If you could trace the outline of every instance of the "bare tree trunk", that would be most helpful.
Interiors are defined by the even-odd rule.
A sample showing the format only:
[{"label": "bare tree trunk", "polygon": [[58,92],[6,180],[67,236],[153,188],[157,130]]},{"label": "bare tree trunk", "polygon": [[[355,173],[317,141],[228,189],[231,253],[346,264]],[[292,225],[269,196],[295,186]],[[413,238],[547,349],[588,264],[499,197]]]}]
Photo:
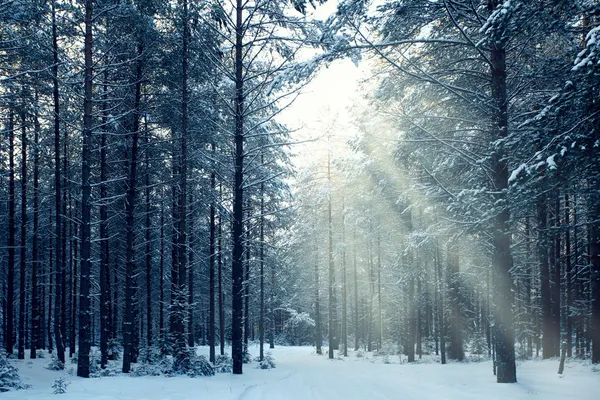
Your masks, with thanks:
[{"label": "bare tree trunk", "polygon": [[462,337],[462,320],[460,294],[460,278],[459,259],[458,248],[449,241],[447,248],[447,256],[449,291],[451,306],[451,316],[449,333],[451,345],[449,357],[451,359],[462,361],[464,356]]},{"label": "bare tree trunk", "polygon": [[328,210],[328,270],[329,272],[328,287],[328,355],[330,359],[334,358],[335,325],[334,324],[334,272],[333,249],[333,237],[332,214],[332,196],[331,173],[331,158],[329,152],[328,153],[327,176],[329,189]]},{"label": "bare tree trunk", "polygon": [[136,322],[134,306],[135,296],[134,280],[136,274],[135,251],[135,234],[134,230],[136,201],[137,193],[136,189],[138,156],[138,148],[140,125],[140,106],[142,90],[143,52],[144,46],[141,40],[137,46],[135,89],[133,104],[133,112],[131,124],[131,147],[129,151],[127,188],[125,205],[126,211],[126,262],[125,285],[125,313],[123,321],[123,356],[122,373],[130,373],[131,364],[135,358],[135,339],[133,335],[137,336]]},{"label": "bare tree trunk", "polygon": [[90,335],[90,285],[91,263],[91,186],[90,181],[93,111],[93,71],[92,48],[93,0],[85,0],[85,32],[84,47],[85,69],[84,98],[84,115],[82,161],[82,177],[81,219],[80,288],[79,331],[79,347],[77,375],[81,377],[89,377],[89,369]]},{"label": "bare tree trunk", "polygon": [[344,201],[342,198],[342,206],[341,210],[342,214],[342,242],[343,246],[342,255],[342,300],[342,331],[343,353],[344,357],[348,357],[348,343],[347,320],[347,285],[346,262],[345,219],[345,208]]},{"label": "bare tree trunk", "polygon": [[39,239],[39,163],[40,159],[39,152],[39,141],[40,125],[38,117],[38,94],[36,90],[35,97],[34,126],[34,160],[33,183],[33,236],[32,241],[31,302],[32,316],[31,321],[32,325],[31,334],[30,358],[35,359],[37,355],[37,348],[43,347],[40,345],[41,331],[40,297],[43,303],[43,297],[40,296],[40,291],[38,285],[39,251],[38,245]]},{"label": "bare tree trunk", "polygon": [[26,117],[25,111],[23,109],[21,112],[21,200],[21,227],[20,250],[20,274],[19,278],[20,286],[19,314],[18,339],[18,359],[25,359],[25,323],[26,316],[25,312],[26,298],[26,256],[27,234],[27,140]]},{"label": "bare tree trunk", "polygon": [[165,250],[164,219],[164,208],[161,204],[160,229],[160,247],[159,274],[160,272],[159,281],[160,287],[159,310],[159,334],[161,349],[161,353],[164,349],[161,347],[164,346],[165,337],[164,310],[164,257]]},{"label": "bare tree trunk", "polygon": [[[215,201],[216,177],[214,169],[211,173],[211,195],[212,197],[210,205],[209,228],[209,294],[209,361],[214,363],[216,358],[215,349],[215,326],[216,324],[215,315],[215,252],[216,230],[215,221],[216,206]],[[216,147],[214,143],[211,145],[213,155],[215,155]]]},{"label": "bare tree trunk", "polygon": [[152,343],[153,332],[152,325],[152,263],[151,240],[151,203],[150,180],[150,171],[149,152],[150,154],[149,140],[150,132],[148,128],[148,122],[146,114],[144,117],[144,140],[145,150],[144,154],[145,158],[144,165],[145,163],[145,250],[146,306],[146,329],[147,339],[146,343],[147,349],[147,353],[149,356]]},{"label": "bare tree trunk", "polygon": [[[101,369],[106,368],[108,359],[108,341],[111,335],[112,329],[110,325],[110,315],[111,311],[110,302],[110,267],[109,250],[110,252],[108,229],[108,210],[107,171],[107,133],[103,132],[101,136],[100,153],[100,225],[99,229],[100,239],[100,332]],[[102,121],[103,131],[107,129],[108,116],[107,113],[108,105],[106,104],[108,89],[106,82],[109,78],[106,72],[104,76],[105,82],[103,89],[103,104]]]},{"label": "bare tree trunk", "polygon": [[[191,212],[189,218],[190,218],[189,225],[188,245],[188,301],[188,330],[187,334],[188,338],[188,346],[192,348],[195,344],[194,331],[194,312],[195,308],[194,304],[195,300],[194,293],[194,275],[195,271],[194,266],[194,229],[194,225],[193,212]],[[193,204],[191,194],[190,194],[188,204]]]},{"label": "bare tree trunk", "polygon": [[354,328],[355,340],[354,351],[358,351],[359,349],[360,330],[359,325],[359,310],[358,287],[358,281],[357,258],[357,254],[356,231],[356,226],[353,231],[353,268],[354,276],[353,274],[354,282]]},{"label": "bare tree trunk", "polygon": [[[265,210],[264,203],[264,182],[261,182],[260,187],[260,220],[259,222],[260,226],[259,241],[260,239],[259,250],[260,274],[260,311],[259,334],[259,360],[263,362],[264,356],[264,315],[265,311],[264,298],[264,226],[264,214]],[[261,165],[264,164],[264,159],[261,153]]]},{"label": "bare tree trunk", "polygon": [[54,290],[55,288],[54,302],[54,335],[58,359],[64,364],[65,360],[64,347],[62,332],[64,322],[61,317],[61,313],[63,273],[63,250],[62,240],[63,236],[62,227],[62,191],[60,153],[60,112],[58,78],[58,38],[55,5],[55,1],[52,1],[52,8],[53,65],[52,67],[53,83],[54,128],[55,194],[55,281]]},{"label": "bare tree trunk", "polygon": [[[218,279],[218,286],[219,308],[219,328],[220,350],[220,355],[224,355],[225,339],[225,316],[224,303],[223,282],[223,278],[222,245],[222,219],[219,212],[218,232],[217,249]],[[219,188],[219,198],[221,198],[221,185]]]},{"label": "bare tree trunk", "polygon": [[436,284],[438,288],[439,298],[438,309],[437,313],[438,321],[438,327],[440,346],[441,364],[446,364],[446,353],[445,338],[446,334],[445,321],[445,298],[443,286],[443,279],[441,255],[440,252],[439,245],[436,238],[436,276]]},{"label": "bare tree trunk", "polygon": [[564,223],[566,227],[565,236],[565,247],[566,269],[566,289],[567,293],[566,326],[566,353],[568,357],[572,357],[572,349],[573,345],[572,340],[572,329],[573,287],[572,282],[573,278],[572,274],[571,251],[570,220],[570,208],[569,195],[565,189],[564,201],[565,205],[564,217],[565,219]]},{"label": "bare tree trunk", "polygon": [[322,354],[322,329],[321,322],[320,299],[320,288],[319,265],[319,254],[318,243],[319,242],[315,241],[315,300],[315,336],[316,354]]},{"label": "bare tree trunk", "polygon": [[241,374],[243,362],[242,312],[243,302],[243,205],[244,201],[243,182],[244,140],[244,84],[242,59],[244,50],[242,41],[244,33],[243,18],[243,8],[244,4],[242,0],[236,0],[236,16],[235,67],[235,160],[235,170],[234,183],[232,245],[233,243],[232,266],[232,346],[233,374]]}]

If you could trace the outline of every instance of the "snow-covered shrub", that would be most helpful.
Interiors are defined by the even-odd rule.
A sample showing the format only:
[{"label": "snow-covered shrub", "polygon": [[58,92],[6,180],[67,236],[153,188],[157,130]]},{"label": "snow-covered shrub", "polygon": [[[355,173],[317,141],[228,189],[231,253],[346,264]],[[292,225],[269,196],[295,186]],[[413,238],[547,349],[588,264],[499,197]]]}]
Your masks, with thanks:
[{"label": "snow-covered shrub", "polygon": [[246,350],[245,350],[242,355],[242,360],[243,364],[248,364],[252,362],[252,357],[250,353]]},{"label": "snow-covered shrub", "polygon": [[487,345],[485,337],[482,335],[474,335],[471,340],[469,346],[469,352],[472,354],[481,355],[487,353]]},{"label": "snow-covered shrub", "polygon": [[210,376],[215,375],[215,371],[208,360],[207,360],[205,356],[201,355],[196,355],[195,350],[192,357],[190,361],[190,367],[187,372],[187,376],[188,375],[192,377],[201,376]]},{"label": "snow-covered shrub", "polygon": [[109,362],[106,367],[107,368],[102,369],[100,368],[96,371],[92,373],[90,373],[90,377],[96,378],[101,377],[111,377],[118,376],[121,372],[121,366],[119,363],[113,362]]},{"label": "snow-covered shrub", "polygon": [[54,395],[55,394],[62,394],[66,393],[67,388],[70,383],[71,382],[62,377],[58,377],[54,382],[51,387],[52,387]]},{"label": "snow-covered shrub", "polygon": [[383,364],[391,364],[391,359],[390,361],[389,355],[385,355],[382,360]]},{"label": "snow-covered shrub", "polygon": [[382,345],[380,349],[378,349],[376,355],[379,356],[383,356],[394,355],[398,354],[398,346],[394,343],[390,341],[385,341]]},{"label": "snow-covered shrub", "polygon": [[42,350],[37,350],[36,353],[36,358],[45,358],[45,352]]},{"label": "snow-covered shrub", "polygon": [[46,369],[55,371],[59,371],[64,370],[64,363],[58,359],[58,357],[54,354],[53,354],[50,362],[46,367]]},{"label": "snow-covered shrub", "polygon": [[215,361],[215,366],[214,368],[216,373],[231,373],[233,369],[233,362],[232,358],[230,358],[228,354],[223,354],[225,355],[217,355]]},{"label": "snow-covered shrub", "polygon": [[136,365],[133,369],[131,373],[132,376],[158,376],[162,375],[169,376],[174,376],[173,367],[173,362],[171,358],[164,356],[161,357],[157,357],[149,362],[143,362]]},{"label": "snow-covered shrub", "polygon": [[174,356],[173,369],[173,373],[178,375],[185,374],[192,377],[201,376],[211,376],[215,374],[215,372],[209,361],[204,356],[196,354],[196,349],[193,347],[187,347],[187,349],[181,354]]},{"label": "snow-covered shrub", "polygon": [[118,340],[114,339],[110,339],[108,342],[107,347],[107,359],[110,360],[119,360],[120,358],[120,354],[122,350],[122,348]]},{"label": "snow-covered shrub", "polygon": [[18,369],[11,364],[8,360],[4,351],[0,351],[0,392],[9,390],[7,388],[22,389],[28,386],[23,384],[18,373]]},{"label": "snow-covered shrub", "polygon": [[363,351],[359,349],[355,354],[357,358],[361,358],[364,357],[364,353]]},{"label": "snow-covered shrub", "polygon": [[97,350],[93,350],[90,352],[89,359],[89,365],[90,363],[89,370],[90,374],[93,374],[98,372],[101,368],[101,353]]},{"label": "snow-covered shrub", "polygon": [[71,358],[71,363],[73,364],[77,364],[78,362],[78,352],[75,352]]},{"label": "snow-covered shrub", "polygon": [[261,369],[271,369],[276,367],[276,365],[273,357],[271,353],[266,351],[264,359],[259,363],[258,367]]}]

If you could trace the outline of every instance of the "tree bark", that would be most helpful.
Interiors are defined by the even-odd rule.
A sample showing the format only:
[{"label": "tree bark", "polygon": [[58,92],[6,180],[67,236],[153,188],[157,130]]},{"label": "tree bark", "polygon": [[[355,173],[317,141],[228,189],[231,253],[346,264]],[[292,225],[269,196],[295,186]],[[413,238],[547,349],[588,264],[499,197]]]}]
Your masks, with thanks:
[{"label": "tree bark", "polygon": [[32,316],[31,321],[32,325],[31,332],[30,358],[35,359],[37,355],[37,347],[41,348],[41,327],[40,298],[43,305],[43,297],[41,297],[38,283],[39,255],[39,164],[40,160],[39,151],[39,141],[40,125],[38,115],[38,107],[39,103],[37,90],[35,96],[34,131],[34,161],[33,182],[33,224],[31,280],[31,302]]},{"label": "tree bark", "polygon": [[93,14],[93,0],[85,0],[85,29],[84,48],[85,70],[84,93],[84,115],[81,183],[82,181],[81,216],[80,278],[79,339],[79,347],[77,375],[81,377],[89,377],[89,355],[91,343],[90,319],[91,315],[90,304],[91,245],[91,186],[90,182],[93,111],[93,71],[92,48],[93,38],[92,34]]},{"label": "tree bark", "polygon": [[131,125],[131,147],[129,151],[127,188],[125,201],[126,215],[126,262],[125,285],[125,312],[123,322],[123,356],[122,373],[130,373],[131,364],[135,358],[135,340],[134,336],[138,333],[135,324],[134,296],[135,294],[134,281],[136,273],[135,250],[135,210],[137,193],[136,186],[137,177],[138,151],[141,112],[140,106],[142,91],[143,54],[144,48],[143,42],[140,41],[137,46],[137,54],[135,78],[135,91],[133,101],[133,111]]},{"label": "tree bark", "polygon": [[232,346],[233,374],[242,374],[242,368],[243,362],[242,358],[243,348],[242,325],[243,289],[243,206],[244,200],[243,177],[244,151],[244,84],[242,59],[244,50],[242,41],[244,33],[243,18],[243,8],[244,4],[242,0],[236,0],[236,21],[235,30],[236,34],[235,49],[235,97],[234,101],[235,107],[235,167],[233,196],[232,259]]},{"label": "tree bark", "polygon": [[20,274],[19,278],[20,286],[18,340],[18,359],[25,359],[25,336],[26,316],[25,312],[26,304],[26,257],[27,235],[27,140],[26,117],[25,109],[21,113],[21,202],[21,222],[20,255]]},{"label": "tree bark", "polygon": [[[493,172],[493,189],[497,194],[494,203],[499,204],[501,208],[497,211],[491,231],[493,248],[492,263],[495,287],[494,296],[496,305],[495,310],[495,331],[497,358],[497,383],[516,383],[516,375],[512,302],[512,280],[510,272],[512,266],[511,239],[508,224],[510,217],[510,211],[506,191],[508,187],[508,170],[507,161],[501,150],[497,148],[491,156],[491,165]],[[508,136],[508,103],[506,83],[506,53],[504,47],[503,40],[496,40],[492,45],[490,57],[491,93],[494,109],[494,113],[492,121],[492,140],[498,140]],[[496,9],[499,0],[490,0],[488,4],[490,12]]]},{"label": "tree bark", "polygon": [[58,74],[58,38],[55,5],[56,1],[52,1],[52,30],[53,52],[53,64],[52,68],[53,90],[54,124],[54,141],[55,183],[55,253],[54,318],[54,336],[58,359],[64,364],[65,360],[63,336],[62,334],[64,321],[61,317],[61,308],[63,288],[63,246],[62,242],[63,234],[62,230],[63,226],[62,217],[62,190],[60,148],[60,110],[59,97]]}]

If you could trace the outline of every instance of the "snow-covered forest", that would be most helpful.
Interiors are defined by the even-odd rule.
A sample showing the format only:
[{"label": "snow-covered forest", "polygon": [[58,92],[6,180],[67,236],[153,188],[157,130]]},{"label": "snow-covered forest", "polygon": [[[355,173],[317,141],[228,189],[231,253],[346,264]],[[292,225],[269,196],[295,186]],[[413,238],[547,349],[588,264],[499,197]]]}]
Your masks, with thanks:
[{"label": "snow-covered forest", "polygon": [[10,398],[45,398],[53,393],[79,398],[191,398],[197,395],[227,399],[503,398],[591,399],[600,386],[600,2],[587,0],[0,0],[0,269],[1,315],[0,388]]}]

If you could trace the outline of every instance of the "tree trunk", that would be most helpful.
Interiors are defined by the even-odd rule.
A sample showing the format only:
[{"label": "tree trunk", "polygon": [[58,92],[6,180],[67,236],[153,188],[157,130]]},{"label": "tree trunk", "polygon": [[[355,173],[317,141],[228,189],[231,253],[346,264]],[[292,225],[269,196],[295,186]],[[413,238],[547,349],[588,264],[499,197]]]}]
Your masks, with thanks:
[{"label": "tree trunk", "polygon": [[345,222],[345,208],[344,201],[342,198],[342,206],[341,210],[342,214],[342,246],[343,244],[341,265],[342,273],[342,324],[341,331],[343,347],[343,353],[344,357],[348,357],[348,343],[347,320],[347,285],[346,262]]},{"label": "tree trunk", "polygon": [[[214,363],[216,358],[215,349],[215,327],[216,323],[215,316],[215,249],[216,234],[215,217],[216,200],[214,199],[216,186],[216,177],[214,169],[211,173],[211,195],[213,198],[210,204],[209,227],[209,309],[209,361]],[[214,157],[216,148],[214,142],[211,147],[213,155]]]},{"label": "tree trunk", "polygon": [[62,188],[60,156],[60,112],[58,78],[58,38],[55,5],[55,0],[52,3],[52,24],[53,58],[52,74],[53,84],[54,129],[55,195],[55,281],[54,290],[54,336],[58,359],[64,364],[65,360],[63,336],[62,337],[63,326],[64,322],[61,317],[61,309],[63,286],[63,250],[62,240],[63,236],[62,227]]},{"label": "tree trunk", "polygon": [[450,330],[450,345],[451,345],[449,357],[451,359],[462,361],[464,357],[464,353],[462,339],[462,317],[461,312],[460,289],[459,257],[457,247],[449,241],[447,248],[448,279],[449,283],[451,308]]},{"label": "tree trunk", "polygon": [[[111,335],[110,316],[111,311],[110,300],[110,267],[109,250],[110,252],[108,229],[108,209],[107,170],[107,132],[101,133],[100,156],[100,225],[99,229],[100,241],[100,335],[101,369],[106,368],[108,359],[108,341]],[[103,88],[103,97],[102,125],[106,128],[108,120],[108,111],[107,98],[108,88],[106,83]],[[108,74],[105,72],[104,77],[105,83],[108,79]]]},{"label": "tree trunk", "polygon": [[90,329],[90,285],[91,263],[91,186],[90,181],[93,107],[93,71],[92,48],[93,0],[85,0],[85,34],[84,47],[85,69],[84,94],[84,115],[81,182],[82,180],[81,215],[80,282],[79,337],[79,347],[77,375],[81,377],[89,377],[89,366],[90,338],[91,334]]},{"label": "tree trunk", "polygon": [[327,175],[329,188],[328,211],[328,272],[329,270],[328,288],[328,355],[330,359],[334,359],[334,333],[335,329],[334,320],[334,272],[333,249],[333,237],[332,214],[332,196],[331,173],[331,161],[329,151],[328,154]]},{"label": "tree trunk", "polygon": [[133,361],[135,357],[135,339],[133,335],[137,335],[134,305],[134,297],[135,293],[134,282],[136,272],[135,249],[135,217],[137,169],[138,159],[137,161],[140,124],[140,106],[142,90],[142,77],[143,63],[142,59],[144,46],[140,40],[137,47],[135,90],[133,102],[133,112],[131,124],[131,147],[129,151],[127,189],[125,202],[126,214],[126,261],[125,284],[125,306],[123,324],[123,354],[122,373],[129,373]]},{"label": "tree trunk", "polygon": [[564,199],[565,207],[564,215],[565,219],[564,223],[566,228],[565,233],[565,247],[566,269],[566,289],[567,293],[566,324],[566,353],[568,357],[572,357],[572,328],[573,288],[572,282],[573,278],[572,275],[571,250],[570,221],[570,205],[568,193],[565,191]]},{"label": "tree trunk", "polygon": [[243,291],[243,205],[244,201],[243,182],[244,142],[244,84],[242,59],[244,50],[242,41],[244,33],[243,18],[243,0],[236,0],[236,16],[235,67],[235,149],[234,153],[235,167],[233,194],[232,261],[232,346],[233,374],[241,374],[243,362],[242,357],[243,350],[242,323]]},{"label": "tree trunk", "polygon": [[150,180],[150,168],[149,155],[150,151],[149,142],[150,132],[148,128],[148,122],[146,114],[144,117],[144,129],[145,133],[144,137],[145,153],[144,151],[145,159],[144,163],[145,165],[145,256],[146,300],[146,329],[147,339],[146,343],[147,349],[147,353],[149,356],[152,343],[153,334],[152,323],[152,263],[151,240],[151,203]]},{"label": "tree trunk", "polygon": [[[195,271],[194,264],[194,249],[193,245],[195,236],[194,235],[194,223],[193,212],[190,213],[188,244],[188,295],[188,302],[187,302],[189,311],[188,320],[188,330],[187,334],[188,338],[188,347],[194,347],[195,343],[194,332],[194,312],[195,308],[194,301],[195,303],[194,290],[194,275]],[[189,204],[192,205],[191,193],[189,199]]]},{"label": "tree trunk", "polygon": [[322,328],[321,323],[320,300],[320,288],[319,265],[319,251],[317,242],[315,241],[315,302],[315,337],[316,353],[320,355],[322,352]]},{"label": "tree trunk", "polygon": [[19,315],[18,338],[18,359],[25,359],[25,323],[26,316],[25,312],[26,300],[26,257],[27,235],[27,140],[26,117],[24,109],[21,113],[21,204],[21,227],[20,250],[20,275],[19,279],[20,285]]},{"label": "tree trunk", "polygon": [[[220,350],[220,355],[224,355],[225,339],[225,315],[224,304],[223,281],[223,273],[222,250],[222,219],[219,212],[218,232],[217,249],[218,279],[218,286],[219,308],[219,328]],[[221,198],[221,185],[219,188],[219,198]]]},{"label": "tree trunk", "polygon": [[359,351],[359,341],[360,337],[359,332],[360,332],[359,325],[359,316],[358,281],[357,258],[356,228],[356,226],[353,231],[353,264],[354,292],[354,330],[355,338],[354,351]]},{"label": "tree trunk", "polygon": [[[264,356],[264,315],[265,311],[264,300],[264,227],[264,214],[265,210],[264,201],[264,182],[261,182],[260,187],[260,214],[259,227],[260,231],[259,233],[260,237],[259,238],[260,242],[259,247],[260,277],[260,311],[259,334],[259,360],[263,362]],[[264,160],[263,155],[261,153],[261,165],[264,165]]]},{"label": "tree trunk", "polygon": [[[491,233],[493,248],[492,263],[495,287],[494,296],[496,305],[495,310],[495,335],[498,367],[497,372],[497,383],[511,383],[516,382],[516,375],[512,305],[513,301],[511,292],[512,284],[510,271],[512,266],[511,241],[510,233],[508,226],[510,215],[508,200],[505,193],[508,186],[508,172],[507,161],[501,150],[497,150],[492,154],[491,163],[493,174],[493,189],[497,194],[494,204],[500,204],[501,208],[497,211]],[[508,103],[506,87],[506,53],[501,39],[492,45],[490,57],[491,69],[491,95],[494,107],[494,113],[492,121],[492,140],[498,140],[508,136]],[[490,0],[488,4],[491,12],[496,8],[499,0]]]},{"label": "tree trunk", "polygon": [[43,305],[43,297],[40,297],[40,293],[38,285],[39,251],[38,245],[39,239],[39,163],[40,159],[39,152],[39,141],[40,125],[38,117],[38,94],[36,90],[35,97],[34,130],[34,150],[33,193],[33,225],[31,277],[31,306],[32,314],[31,323],[32,321],[31,335],[30,358],[35,359],[37,355],[37,348],[43,347],[40,342],[41,333],[40,298]]},{"label": "tree trunk", "polygon": [[438,320],[438,330],[439,334],[440,346],[441,364],[446,364],[446,353],[445,338],[446,334],[445,319],[445,292],[443,286],[443,282],[442,263],[441,256],[438,243],[436,239],[436,274],[437,276],[436,283],[438,287],[439,297],[439,306],[437,314]]}]

